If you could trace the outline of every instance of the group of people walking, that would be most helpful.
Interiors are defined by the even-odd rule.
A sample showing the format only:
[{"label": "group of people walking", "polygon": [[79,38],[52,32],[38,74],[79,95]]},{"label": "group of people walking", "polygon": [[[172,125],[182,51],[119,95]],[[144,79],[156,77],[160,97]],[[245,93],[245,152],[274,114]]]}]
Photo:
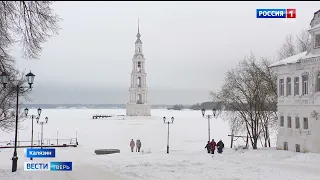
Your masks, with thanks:
[{"label": "group of people walking", "polygon": [[224,144],[221,139],[220,141],[219,139],[219,141],[220,142],[216,143],[213,138],[211,142],[209,141],[208,141],[206,146],[204,147],[206,148],[208,153],[214,154],[216,146],[217,148],[218,153],[222,154],[221,153],[223,152]]},{"label": "group of people walking", "polygon": [[[208,141],[206,146],[204,147],[206,148],[208,153],[214,154],[214,153],[217,146],[217,152],[221,154],[223,152],[224,144],[221,139],[220,141],[219,139],[219,141],[220,142],[216,143],[213,138],[212,141]],[[133,139],[131,139],[130,146],[131,148],[131,152],[134,152],[134,148],[136,145],[136,152],[140,152],[141,147],[142,143],[141,145],[141,140],[139,139],[136,140],[136,144]]]},{"label": "group of people walking", "polygon": [[132,139],[130,143],[131,151],[132,152],[134,152],[134,148],[136,145],[136,152],[140,152],[141,146],[141,142],[139,138],[136,142],[136,144],[133,139]]}]

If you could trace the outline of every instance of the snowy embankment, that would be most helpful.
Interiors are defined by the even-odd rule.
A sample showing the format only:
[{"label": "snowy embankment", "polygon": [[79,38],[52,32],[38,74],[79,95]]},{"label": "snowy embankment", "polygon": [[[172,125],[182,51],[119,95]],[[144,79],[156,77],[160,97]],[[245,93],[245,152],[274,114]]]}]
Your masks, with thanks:
[{"label": "snowy embankment", "polygon": [[[43,116],[49,116],[49,124],[44,126],[44,138],[56,138],[58,129],[60,138],[68,138],[75,137],[76,130],[80,146],[76,148],[58,148],[55,159],[42,159],[38,161],[73,161],[73,172],[23,172],[23,162],[30,161],[24,157],[23,149],[19,149],[18,172],[11,174],[11,159],[13,150],[0,150],[0,180],[49,180],[53,179],[66,180],[85,180],[89,179],[96,180],[104,179],[117,180],[134,180],[138,179],[153,180],[201,179],[206,180],[218,179],[235,180],[271,180],[296,180],[300,179],[309,180],[320,180],[320,155],[308,153],[307,154],[279,151],[272,149],[265,149],[242,151],[235,151],[228,148],[230,144],[229,131],[227,123],[220,119],[211,119],[211,137],[217,140],[222,139],[226,147],[224,154],[209,155],[204,148],[208,137],[207,119],[202,118],[200,111],[181,111],[151,110],[154,117],[132,118],[126,118],[126,120],[91,119],[93,114],[124,114],[124,110],[118,109],[103,110],[85,109],[57,109],[53,110],[43,110]],[[170,125],[170,153],[166,155],[167,131],[167,125],[162,122],[162,116],[175,117],[175,122]],[[19,132],[19,140],[29,140],[31,121],[27,120],[22,123],[23,127]],[[130,153],[129,143],[132,138],[141,140],[144,153]],[[118,154],[96,156],[93,150],[102,148],[117,148],[122,151]],[[0,134],[0,141],[8,140],[13,138],[13,133],[9,134]],[[35,140],[41,127],[35,124]],[[243,140],[237,140],[242,144]]]}]

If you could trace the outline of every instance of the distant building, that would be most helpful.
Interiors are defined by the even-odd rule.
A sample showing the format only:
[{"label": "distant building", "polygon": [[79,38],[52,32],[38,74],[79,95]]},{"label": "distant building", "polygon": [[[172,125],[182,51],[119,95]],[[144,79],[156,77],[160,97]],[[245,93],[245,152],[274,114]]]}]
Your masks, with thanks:
[{"label": "distant building", "polygon": [[312,46],[310,50],[282,60],[271,65],[270,68],[272,68],[277,72],[278,94],[278,121],[277,148],[279,149],[300,152],[311,152],[320,153],[320,84],[320,10],[315,13],[310,25],[309,33],[313,37],[311,38]]},{"label": "distant building", "polygon": [[139,30],[139,22],[138,24],[138,28],[137,39],[135,43],[135,53],[132,60],[131,84],[130,88],[129,89],[129,101],[126,105],[126,115],[129,116],[150,116],[151,114],[151,107],[148,103],[148,90],[146,82],[146,77],[147,73],[145,71],[145,58],[143,54],[142,43],[141,39],[140,38],[141,36]]}]

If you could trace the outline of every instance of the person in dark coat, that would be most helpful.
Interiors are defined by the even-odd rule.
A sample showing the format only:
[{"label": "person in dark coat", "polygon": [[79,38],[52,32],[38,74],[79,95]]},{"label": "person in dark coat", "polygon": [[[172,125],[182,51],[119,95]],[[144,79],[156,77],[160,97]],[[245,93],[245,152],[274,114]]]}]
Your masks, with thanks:
[{"label": "person in dark coat", "polygon": [[206,148],[208,153],[212,152],[211,151],[211,146],[210,141],[208,141],[206,146],[204,147]]},{"label": "person in dark coat", "polygon": [[134,140],[132,139],[130,143],[131,151],[132,152],[133,152],[135,144]]},{"label": "person in dark coat", "polygon": [[211,153],[214,154],[215,148],[216,146],[216,142],[214,140],[213,138],[210,144],[211,144]]},{"label": "person in dark coat", "polygon": [[222,154],[221,153],[223,152],[224,144],[222,141],[223,140],[219,140],[218,144],[217,142],[217,147],[218,153]]},{"label": "person in dark coat", "polygon": [[136,143],[138,153],[139,151],[140,153],[141,145],[142,145],[140,139],[138,139]]}]

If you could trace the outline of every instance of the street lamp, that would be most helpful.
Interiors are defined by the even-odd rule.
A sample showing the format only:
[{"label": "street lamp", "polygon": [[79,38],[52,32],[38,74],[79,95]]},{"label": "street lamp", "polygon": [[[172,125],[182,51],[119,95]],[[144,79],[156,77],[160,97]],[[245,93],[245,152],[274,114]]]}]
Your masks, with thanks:
[{"label": "street lamp", "polygon": [[40,124],[41,126],[41,150],[43,147],[43,125],[48,123],[48,117],[45,118],[45,121],[39,121],[40,118],[38,117],[35,119],[37,120],[37,124]]},{"label": "street lamp", "polygon": [[[12,172],[15,172],[17,169],[17,163],[18,159],[17,152],[17,147],[18,129],[18,118],[19,100],[19,92],[20,90],[25,91],[29,89],[32,89],[32,83],[33,85],[35,75],[30,71],[26,76],[27,82],[29,85],[29,87],[26,87],[22,86],[22,84],[18,82],[16,86],[15,85],[16,95],[16,112],[15,133],[15,140],[14,151],[12,159]],[[9,74],[3,71],[0,76],[0,82],[3,86],[3,88],[5,88],[9,81]]]},{"label": "street lamp", "polygon": [[[32,123],[31,138],[31,150],[33,147],[33,139],[34,125],[33,127],[34,121],[33,122],[34,118],[36,118],[40,117],[42,111],[41,108],[38,108],[37,113],[38,111],[38,115],[30,115],[28,116],[29,109],[27,108],[26,107],[24,111],[27,118],[31,118],[32,119]],[[34,160],[33,159],[31,156],[30,160]]]},{"label": "street lamp", "polygon": [[205,115],[205,111],[207,111],[205,109],[201,109],[202,115],[202,116],[207,118],[208,120],[208,137],[210,142],[210,120],[212,117],[216,117],[216,109],[214,109],[212,110],[213,114],[211,115],[207,114],[209,115]]},{"label": "street lamp", "polygon": [[170,121],[166,121],[166,117],[163,117],[163,119],[164,123],[168,124],[168,129],[167,144],[167,155],[169,152],[169,125],[173,123],[174,121],[174,117],[171,117],[171,123]]}]

